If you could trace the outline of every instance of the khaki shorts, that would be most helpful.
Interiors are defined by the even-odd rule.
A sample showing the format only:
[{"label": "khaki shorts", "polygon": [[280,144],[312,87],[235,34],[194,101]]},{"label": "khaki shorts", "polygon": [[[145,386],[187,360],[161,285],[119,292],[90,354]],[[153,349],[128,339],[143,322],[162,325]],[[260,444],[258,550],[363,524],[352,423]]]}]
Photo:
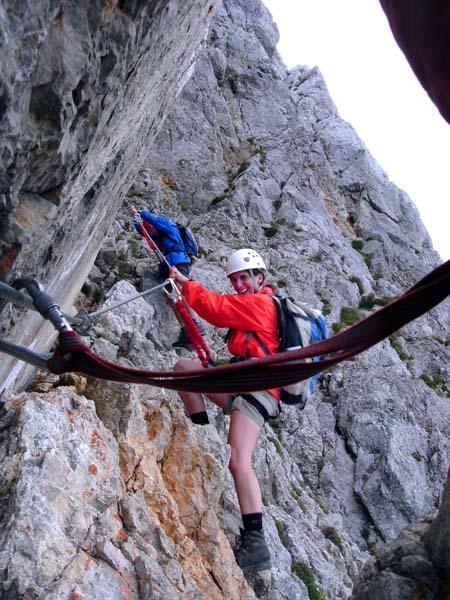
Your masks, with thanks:
[{"label": "khaki shorts", "polygon": [[[262,428],[265,422],[265,419],[261,412],[246,399],[240,395],[235,396],[231,396],[226,414],[231,414],[232,410],[237,410],[248,417],[261,428]],[[279,417],[280,409],[278,400],[270,393],[266,391],[257,391],[249,394],[259,402],[266,410],[270,418],[274,418]]]}]

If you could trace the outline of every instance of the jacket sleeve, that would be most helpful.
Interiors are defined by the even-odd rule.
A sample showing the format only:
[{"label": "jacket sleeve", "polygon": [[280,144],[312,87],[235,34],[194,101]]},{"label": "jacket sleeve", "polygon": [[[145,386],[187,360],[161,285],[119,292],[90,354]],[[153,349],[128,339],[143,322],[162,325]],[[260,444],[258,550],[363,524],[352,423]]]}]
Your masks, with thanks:
[{"label": "jacket sleeve", "polygon": [[265,294],[256,294],[246,295],[228,294],[222,295],[211,291],[194,281],[189,281],[184,284],[182,293],[191,307],[204,319],[216,327],[238,329],[251,331],[263,328],[267,325],[268,314],[276,318],[276,308],[271,298]]},{"label": "jacket sleeve", "polygon": [[141,211],[140,214],[141,218],[148,222],[164,235],[172,237],[174,236],[174,229],[176,229],[176,225],[172,222],[164,217],[158,216],[152,214],[147,211]]}]

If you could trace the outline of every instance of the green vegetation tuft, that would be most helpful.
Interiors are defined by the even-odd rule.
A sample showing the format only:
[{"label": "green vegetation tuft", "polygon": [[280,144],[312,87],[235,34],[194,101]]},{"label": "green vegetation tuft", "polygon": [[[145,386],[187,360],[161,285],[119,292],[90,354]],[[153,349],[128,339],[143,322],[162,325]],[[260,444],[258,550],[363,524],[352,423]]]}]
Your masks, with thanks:
[{"label": "green vegetation tuft", "polygon": [[237,174],[238,175],[242,174],[249,166],[249,161],[245,160],[240,163]]},{"label": "green vegetation tuft", "polygon": [[226,197],[226,195],[225,193],[221,195],[219,195],[213,198],[210,204],[210,206],[213,206],[218,204],[223,201]]},{"label": "green vegetation tuft", "polygon": [[322,297],[322,312],[324,316],[326,316],[330,314],[332,309],[330,301],[327,299],[323,299]]},{"label": "green vegetation tuft", "polygon": [[401,360],[405,361],[412,360],[413,356],[408,354],[404,351],[398,341],[393,340],[389,343],[391,343],[391,347],[396,351]]},{"label": "green vegetation tuft", "polygon": [[343,553],[343,546],[342,541],[337,531],[334,527],[330,526],[322,529],[322,532],[325,538],[328,539]]},{"label": "green vegetation tuft", "polygon": [[388,304],[393,298],[385,296],[381,297],[377,297],[373,294],[368,294],[370,295],[362,296],[361,300],[359,304],[359,308],[366,310],[371,310],[375,305],[380,306],[384,306]]},{"label": "green vegetation tuft", "polygon": [[353,240],[351,243],[352,248],[358,251],[360,253],[364,245],[364,241],[362,240]]},{"label": "green vegetation tuft", "polygon": [[450,394],[449,390],[445,381],[438,375],[431,376],[425,373],[419,376],[430,388],[434,390],[436,394],[442,397],[449,396]]},{"label": "green vegetation tuft", "polygon": [[293,486],[291,490],[291,495],[295,500],[299,500],[301,498],[303,491],[302,489],[296,486]]},{"label": "green vegetation tuft", "polygon": [[280,540],[284,546],[286,546],[287,540],[287,528],[286,524],[280,521],[275,521],[275,523],[278,533]]},{"label": "green vegetation tuft", "polygon": [[308,591],[309,599],[312,600],[325,600],[325,596],[323,590],[316,585],[314,576],[313,572],[309,566],[305,563],[301,562],[297,562],[293,564],[292,572],[305,584]]},{"label": "green vegetation tuft", "polygon": [[355,283],[358,287],[359,293],[362,295],[364,292],[364,287],[362,281],[358,277],[354,276],[353,275],[350,279],[350,282]]},{"label": "green vegetation tuft", "polygon": [[133,238],[128,241],[128,245],[131,250],[132,255],[135,256],[139,254],[141,247],[141,241]]},{"label": "green vegetation tuft", "polygon": [[277,210],[281,207],[282,203],[283,202],[279,199],[275,200],[274,199],[273,204],[274,208]]},{"label": "green vegetation tuft", "polygon": [[117,274],[116,281],[122,280],[126,278],[126,276],[130,270],[130,264],[125,260],[119,260],[117,264]]},{"label": "green vegetation tuft", "polygon": [[279,441],[278,439],[272,436],[268,436],[267,438],[275,447],[276,451],[280,457],[284,460],[284,457],[280,442]]},{"label": "green vegetation tuft", "polygon": [[267,157],[265,150],[261,147],[258,151],[261,165],[263,165],[266,163]]},{"label": "green vegetation tuft", "polygon": [[362,319],[362,313],[357,309],[349,307],[342,307],[340,314],[340,322],[336,323],[333,323],[332,328],[335,333],[339,332],[343,329],[352,325]]},{"label": "green vegetation tuft", "polygon": [[275,236],[278,232],[278,227],[275,225],[273,225],[264,231],[264,235],[268,238],[271,238]]}]

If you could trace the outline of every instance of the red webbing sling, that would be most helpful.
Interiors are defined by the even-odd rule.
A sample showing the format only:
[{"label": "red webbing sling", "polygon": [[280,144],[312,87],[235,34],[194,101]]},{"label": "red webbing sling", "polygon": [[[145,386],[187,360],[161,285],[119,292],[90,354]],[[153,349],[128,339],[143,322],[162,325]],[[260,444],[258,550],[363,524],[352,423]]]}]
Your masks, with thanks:
[{"label": "red webbing sling", "polygon": [[198,327],[181,298],[175,301],[175,306],[182,320],[188,336],[191,341],[203,367],[214,366],[209,349]]},{"label": "red webbing sling", "polygon": [[[146,384],[175,390],[208,393],[233,393],[268,389],[285,386],[312,376],[367,349],[390,335],[406,324],[430,310],[450,294],[450,260],[435,269],[394,301],[345,330],[325,340],[298,350],[281,353],[255,360],[207,369],[198,369],[186,372],[149,371],[134,369],[110,362],[100,357],[84,344],[75,331],[60,332],[58,348],[47,363],[48,369],[55,374],[74,371],[98,378],[121,382]],[[319,362],[303,362],[308,358],[322,356]]]},{"label": "red webbing sling", "polygon": [[396,41],[406,57],[415,74],[446,121],[450,124],[450,3],[446,0],[379,0],[385,13]]},{"label": "red webbing sling", "polygon": [[171,267],[160,250],[148,233],[143,223],[137,223],[137,224],[142,235],[142,236],[146,239],[147,243],[152,250],[157,253],[157,254],[160,259],[161,260],[166,263],[169,268]]}]

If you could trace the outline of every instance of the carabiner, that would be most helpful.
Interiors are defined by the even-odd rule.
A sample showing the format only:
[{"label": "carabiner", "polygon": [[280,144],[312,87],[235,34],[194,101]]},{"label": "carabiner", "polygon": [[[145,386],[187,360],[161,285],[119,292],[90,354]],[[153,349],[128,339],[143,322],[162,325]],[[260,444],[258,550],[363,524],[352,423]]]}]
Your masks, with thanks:
[{"label": "carabiner", "polygon": [[176,285],[175,280],[168,278],[165,284],[163,289],[165,293],[172,301],[176,301],[182,298],[181,292],[180,291]]}]

